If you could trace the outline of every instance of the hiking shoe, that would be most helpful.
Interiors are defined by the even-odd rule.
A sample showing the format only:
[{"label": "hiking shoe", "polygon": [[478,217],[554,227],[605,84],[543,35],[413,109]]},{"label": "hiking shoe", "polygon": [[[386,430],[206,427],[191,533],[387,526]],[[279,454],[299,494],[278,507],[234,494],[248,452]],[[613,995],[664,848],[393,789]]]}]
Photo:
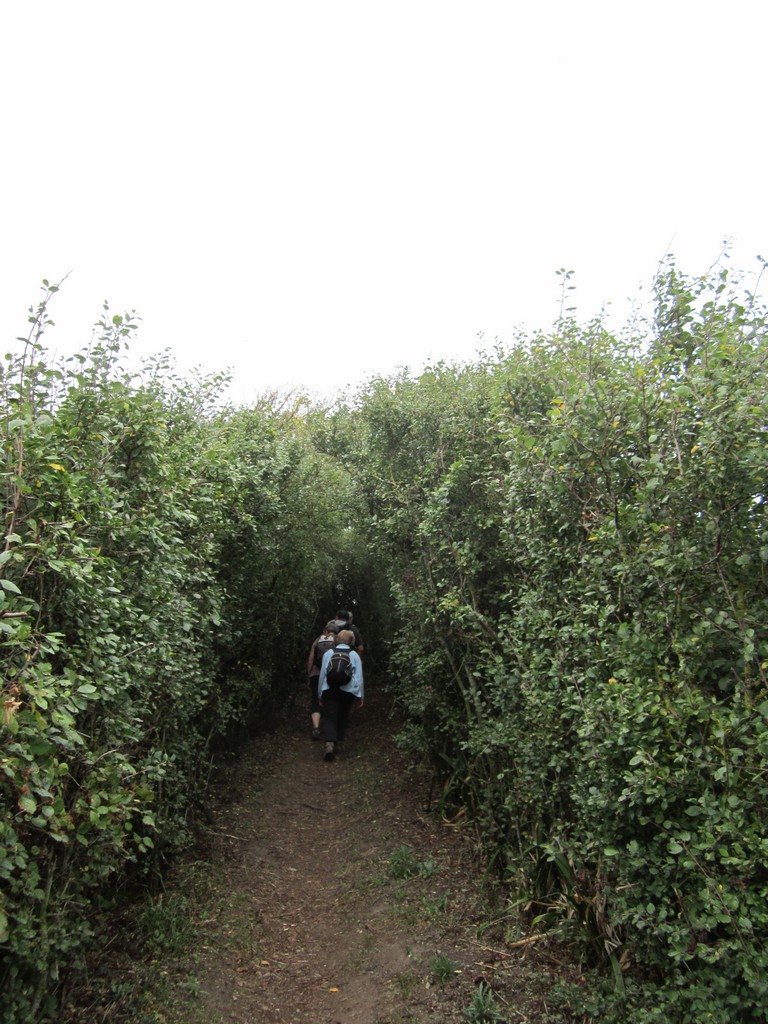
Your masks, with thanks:
[{"label": "hiking shoe", "polygon": [[324,754],[324,761],[333,761],[335,754],[335,747],[333,742],[329,741],[325,743]]},{"label": "hiking shoe", "polygon": [[320,728],[313,728],[311,731],[311,736],[312,740],[319,740],[321,737]]}]

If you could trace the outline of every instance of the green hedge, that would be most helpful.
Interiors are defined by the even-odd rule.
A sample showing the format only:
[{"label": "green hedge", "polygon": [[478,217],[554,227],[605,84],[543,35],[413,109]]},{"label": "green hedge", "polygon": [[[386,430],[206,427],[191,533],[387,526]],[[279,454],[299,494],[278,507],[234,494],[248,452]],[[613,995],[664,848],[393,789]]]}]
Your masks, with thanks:
[{"label": "green hedge", "polygon": [[[61,366],[50,362],[42,346],[51,287],[31,317],[28,343],[2,365],[5,538],[0,560],[0,618],[3,694],[0,847],[0,972],[4,1021],[25,1023],[55,1015],[62,986],[100,927],[101,913],[128,882],[156,873],[185,842],[209,777],[213,750],[229,746],[248,722],[265,722],[295,696],[309,639],[306,633],[317,612],[315,594],[326,591],[334,572],[334,554],[325,539],[350,529],[349,477],[326,464],[297,426],[296,411],[265,400],[253,409],[228,410],[220,400],[224,377],[180,382],[161,356],[136,376],[123,369],[122,349],[134,326],[130,318],[103,316],[92,348]],[[326,493],[315,488],[320,471],[338,479]]]},{"label": "green hedge", "polygon": [[768,931],[766,819],[768,719],[768,540],[765,491],[768,456],[765,311],[726,273],[691,281],[670,264],[657,280],[655,321],[615,338],[598,321],[584,326],[564,320],[551,335],[526,339],[471,366],[433,368],[414,380],[404,376],[371,384],[350,416],[377,537],[399,610],[398,663],[409,667],[394,674],[408,722],[403,738],[434,758],[446,812],[469,808],[494,863],[542,928],[576,929],[587,952],[613,966],[614,999],[637,1020],[765,1020]]}]

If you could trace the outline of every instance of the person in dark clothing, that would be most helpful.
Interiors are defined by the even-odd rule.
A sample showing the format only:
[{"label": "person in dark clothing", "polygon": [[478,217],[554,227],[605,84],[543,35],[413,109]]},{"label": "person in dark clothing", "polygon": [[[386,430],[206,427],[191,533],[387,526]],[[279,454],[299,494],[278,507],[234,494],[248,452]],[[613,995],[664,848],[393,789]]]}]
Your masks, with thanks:
[{"label": "person in dark clothing", "polygon": [[362,636],[359,629],[353,622],[353,613],[345,609],[340,609],[337,613],[334,622],[339,630],[350,630],[353,634],[353,641],[351,646],[361,657],[364,652],[364,644]]},{"label": "person in dark clothing", "polygon": [[322,658],[326,650],[334,646],[338,629],[334,621],[327,623],[322,632],[314,641],[310,650],[307,663],[307,670],[310,695],[310,707],[311,735],[313,740],[319,740],[321,736],[320,728],[321,716],[321,710],[319,701],[318,688]]}]

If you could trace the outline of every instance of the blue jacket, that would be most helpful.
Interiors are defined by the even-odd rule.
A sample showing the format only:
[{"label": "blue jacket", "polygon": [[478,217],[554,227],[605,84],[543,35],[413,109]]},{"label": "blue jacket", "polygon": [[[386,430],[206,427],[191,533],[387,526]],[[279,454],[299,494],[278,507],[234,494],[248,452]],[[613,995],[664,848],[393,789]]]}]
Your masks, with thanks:
[{"label": "blue jacket", "polygon": [[[351,680],[340,688],[342,691],[350,693],[361,701],[364,696],[364,687],[362,663],[359,655],[347,645],[340,644],[334,649],[349,652],[353,670],[353,674]],[[323,656],[318,685],[318,693],[321,699],[324,691],[330,689],[327,679],[327,670],[333,651],[328,649]]]}]

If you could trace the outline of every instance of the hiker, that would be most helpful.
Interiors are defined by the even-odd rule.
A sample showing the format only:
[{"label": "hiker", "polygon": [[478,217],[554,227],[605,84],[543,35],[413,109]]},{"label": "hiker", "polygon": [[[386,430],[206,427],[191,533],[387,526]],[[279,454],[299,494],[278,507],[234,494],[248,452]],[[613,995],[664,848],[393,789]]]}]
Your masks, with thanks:
[{"label": "hiker", "polygon": [[353,622],[353,613],[345,609],[340,609],[336,614],[334,622],[338,630],[348,630],[352,632],[354,639],[351,646],[361,657],[364,652],[364,643],[359,629]]},{"label": "hiker", "polygon": [[353,706],[363,707],[364,689],[362,662],[358,653],[352,649],[354,635],[351,630],[343,629],[337,635],[335,648],[326,652],[323,657],[318,684],[319,701],[322,711],[322,735],[324,742],[324,761],[332,761],[341,748],[345,737],[348,719]]},{"label": "hiker", "polygon": [[320,728],[321,714],[318,691],[318,685],[322,658],[326,651],[334,647],[338,631],[338,627],[334,621],[330,621],[325,626],[320,636],[316,638],[311,647],[308,658],[307,665],[308,680],[310,693],[310,707],[311,735],[313,740],[319,740],[321,736]]}]

